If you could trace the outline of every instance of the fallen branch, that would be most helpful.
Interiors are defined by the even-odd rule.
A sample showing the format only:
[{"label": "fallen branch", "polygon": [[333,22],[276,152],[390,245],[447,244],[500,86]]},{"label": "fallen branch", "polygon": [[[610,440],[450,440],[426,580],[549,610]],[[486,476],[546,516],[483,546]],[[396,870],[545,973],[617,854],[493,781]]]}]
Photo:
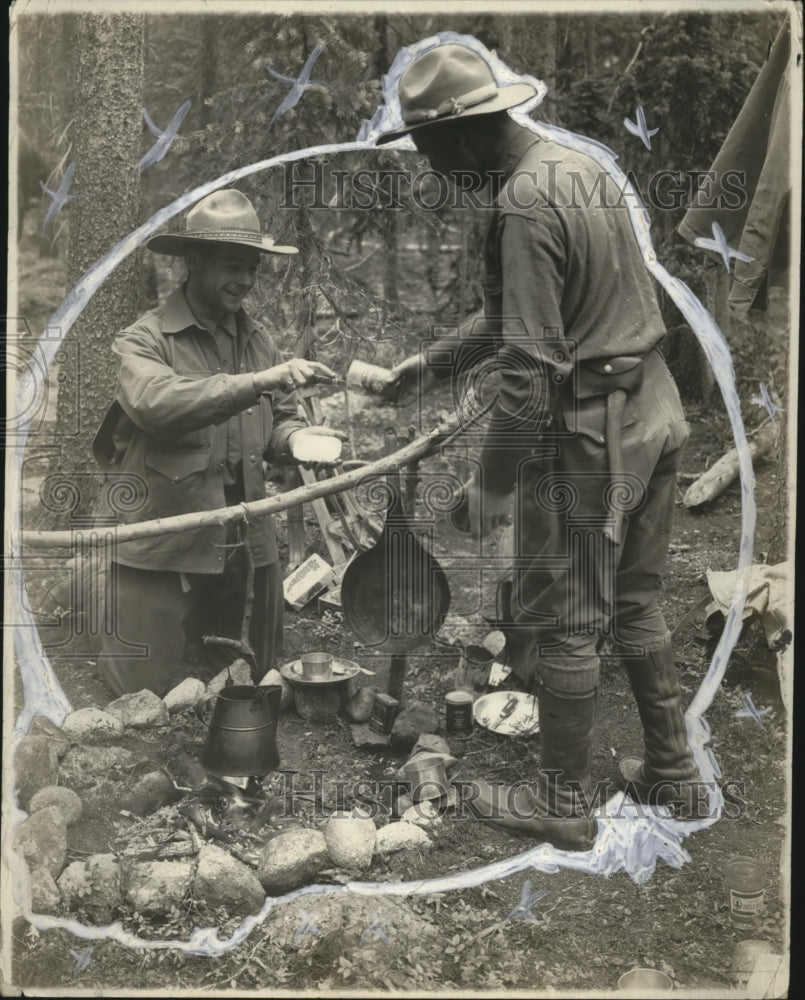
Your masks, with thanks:
[{"label": "fallen branch", "polygon": [[[118,526],[112,530],[98,532],[100,544],[120,544],[127,541],[178,533],[210,526],[223,526],[234,522],[244,523],[253,518],[277,513],[293,506],[354,488],[368,477],[382,476],[432,453],[481,417],[490,406],[482,408],[470,409],[452,416],[434,429],[394,452],[362,467],[325,480],[312,482],[274,497],[242,503],[236,506],[186,514]],[[69,530],[27,531],[23,533],[23,545],[31,549],[48,549],[56,547],[72,547],[77,544],[76,534]]]},{"label": "fallen branch", "polygon": [[[695,507],[710,501],[721,495],[738,476],[740,468],[737,449],[733,448],[716,462],[691,485],[685,494],[683,502],[686,507]],[[778,436],[778,427],[773,420],[769,420],[759,427],[754,437],[749,443],[749,452],[753,461],[758,457],[762,457],[775,447]]]}]

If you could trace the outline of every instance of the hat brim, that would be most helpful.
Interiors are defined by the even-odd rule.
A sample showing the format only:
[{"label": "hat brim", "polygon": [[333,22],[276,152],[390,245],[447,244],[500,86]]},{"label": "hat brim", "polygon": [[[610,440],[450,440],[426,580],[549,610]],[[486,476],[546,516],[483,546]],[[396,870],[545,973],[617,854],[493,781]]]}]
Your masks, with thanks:
[{"label": "hat brim", "polygon": [[378,136],[375,143],[377,146],[386,144],[426,128],[431,128],[465,118],[485,115],[512,108],[524,103],[537,95],[537,89],[528,84],[520,83],[501,87],[495,96],[484,102],[468,107],[460,112],[447,114],[439,118],[435,118],[409,125],[404,125],[392,130],[385,132]]},{"label": "hat brim", "polygon": [[266,254],[294,255],[298,253],[298,248],[276,244],[270,237],[256,235],[252,238],[248,235],[229,236],[221,233],[213,233],[209,235],[197,234],[169,234],[156,235],[146,242],[146,247],[155,253],[182,257],[192,245],[205,244],[232,245],[247,247]]}]

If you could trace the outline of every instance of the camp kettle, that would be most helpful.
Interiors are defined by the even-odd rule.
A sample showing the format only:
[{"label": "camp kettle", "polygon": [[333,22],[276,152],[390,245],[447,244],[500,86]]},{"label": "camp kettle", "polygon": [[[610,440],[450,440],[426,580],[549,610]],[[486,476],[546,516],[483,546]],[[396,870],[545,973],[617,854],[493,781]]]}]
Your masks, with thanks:
[{"label": "camp kettle", "polygon": [[[223,777],[261,777],[278,767],[280,761],[276,744],[276,733],[282,690],[280,685],[253,686],[249,685],[231,685],[223,688],[220,692],[203,696],[195,705],[196,714],[208,729],[206,742],[200,758],[201,765],[210,773]],[[215,702],[208,720],[205,716],[213,700]]]}]

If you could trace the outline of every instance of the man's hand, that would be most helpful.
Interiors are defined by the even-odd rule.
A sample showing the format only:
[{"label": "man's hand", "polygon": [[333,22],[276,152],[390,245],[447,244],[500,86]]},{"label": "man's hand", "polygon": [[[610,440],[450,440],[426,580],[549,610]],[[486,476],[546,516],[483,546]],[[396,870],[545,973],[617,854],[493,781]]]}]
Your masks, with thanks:
[{"label": "man's hand", "polygon": [[502,494],[482,490],[478,479],[474,474],[464,485],[464,491],[468,501],[468,516],[470,527],[470,532],[473,539],[485,538],[493,532],[495,528],[510,523],[511,517],[512,493]]},{"label": "man's hand", "polygon": [[293,431],[288,438],[288,446],[292,456],[307,469],[316,466],[332,466],[340,460],[342,442],[347,438],[344,433],[331,428],[319,425]]},{"label": "man's hand", "polygon": [[336,373],[323,363],[298,358],[294,358],[277,366],[254,373],[254,386],[257,393],[271,392],[277,390],[289,390],[322,383],[326,384],[331,383],[337,378]]},{"label": "man's hand", "polygon": [[425,358],[421,353],[409,357],[391,369],[391,377],[388,387],[383,390],[382,397],[388,401],[394,403],[409,402],[416,397],[421,390],[422,394],[431,391],[436,384],[436,380],[432,373],[425,363]]}]

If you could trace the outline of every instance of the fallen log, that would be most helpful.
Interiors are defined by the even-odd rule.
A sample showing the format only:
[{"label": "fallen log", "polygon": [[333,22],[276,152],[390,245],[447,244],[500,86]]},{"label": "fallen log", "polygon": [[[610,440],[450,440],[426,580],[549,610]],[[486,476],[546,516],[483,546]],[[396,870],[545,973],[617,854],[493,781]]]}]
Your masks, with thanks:
[{"label": "fallen log", "polygon": [[[225,525],[239,522],[246,523],[253,518],[273,514],[312,500],[351,489],[369,477],[380,477],[433,453],[480,419],[492,405],[493,399],[484,405],[468,392],[460,408],[435,428],[394,452],[364,466],[321,481],[312,482],[274,497],[242,503],[234,506],[121,525],[98,533],[100,544],[117,544],[127,541],[176,533],[213,525]],[[72,547],[77,544],[76,533],[70,530],[26,531],[22,534],[23,548],[38,550],[60,547]]]},{"label": "fallen log", "polygon": [[[738,476],[740,469],[737,449],[733,448],[718,460],[691,485],[685,494],[683,502],[686,507],[697,507],[720,496]],[[773,449],[776,444],[778,436],[778,426],[774,421],[768,420],[758,428],[757,432],[749,442],[749,450],[752,460],[763,456]]]}]

